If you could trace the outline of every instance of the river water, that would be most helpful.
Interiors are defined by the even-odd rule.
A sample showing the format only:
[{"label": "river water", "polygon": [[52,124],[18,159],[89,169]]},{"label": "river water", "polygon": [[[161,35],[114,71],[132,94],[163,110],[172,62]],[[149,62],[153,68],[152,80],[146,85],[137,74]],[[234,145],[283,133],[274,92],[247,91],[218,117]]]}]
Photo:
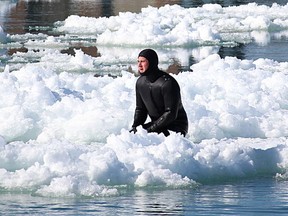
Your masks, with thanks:
[{"label": "river water", "polygon": [[54,198],[34,196],[18,193],[5,193],[0,195],[1,215],[85,215],[244,215],[286,215],[288,210],[288,199],[287,182],[277,182],[267,179],[259,179],[257,180],[249,180],[231,183],[216,185],[206,185],[198,189],[190,190],[183,189],[179,190],[169,190],[153,189],[130,191],[126,192],[120,196],[92,198]]},{"label": "river water", "polygon": [[[165,138],[146,134],[142,131],[134,136],[125,132],[132,119],[133,94],[135,78],[124,73],[123,78],[102,77],[94,79],[84,73],[99,73],[107,68],[110,73],[133,70],[134,58],[142,46],[127,43],[123,46],[98,45],[89,29],[82,34],[78,32],[82,24],[72,22],[72,27],[60,32],[61,23],[72,15],[94,18],[118,16],[120,12],[139,13],[149,5],[158,9],[167,4],[177,4],[184,8],[201,8],[204,4],[217,3],[223,7],[244,5],[255,2],[260,5],[272,6],[272,2],[263,0],[255,1],[208,1],[155,1],[115,0],[105,1],[79,0],[21,1],[23,0],[0,1],[1,10],[0,19],[1,27],[10,40],[1,43],[1,72],[0,117],[0,215],[283,215],[288,213],[287,152],[287,131],[285,122],[287,110],[285,87],[288,40],[286,33],[278,35],[269,30],[251,40],[241,36],[227,45],[214,39],[213,50],[206,43],[183,46],[169,46],[155,47],[166,60],[161,63],[166,68],[172,65],[171,59],[178,59],[180,70],[190,70],[191,65],[196,64],[195,70],[202,72],[202,76],[184,77],[185,72],[178,78],[183,87],[184,104],[189,114],[190,128],[187,139],[176,136]],[[223,77],[201,71],[199,67],[209,68],[210,63],[214,64],[216,71],[225,71],[227,88],[223,88]],[[228,58],[224,61],[215,57],[201,62],[208,55],[217,54],[223,59],[229,55],[243,61]],[[274,0],[281,6],[287,5],[287,0]],[[223,122],[214,123],[216,118],[224,118]],[[256,20],[271,22],[263,19],[263,13]],[[73,49],[80,48],[88,57]],[[209,20],[220,19],[217,13]],[[263,121],[264,126],[257,123],[257,117]],[[266,59],[250,63],[243,60],[253,60]],[[208,11],[217,11],[217,8],[208,7]],[[226,107],[232,115],[225,115]],[[261,14],[262,8],[256,6],[257,11]],[[87,23],[99,22],[98,18]],[[166,57],[167,50],[173,54]],[[258,89],[257,79],[262,83]],[[274,76],[273,66],[278,73]],[[201,17],[203,24],[208,21]],[[252,110],[253,101],[256,108]]]}]

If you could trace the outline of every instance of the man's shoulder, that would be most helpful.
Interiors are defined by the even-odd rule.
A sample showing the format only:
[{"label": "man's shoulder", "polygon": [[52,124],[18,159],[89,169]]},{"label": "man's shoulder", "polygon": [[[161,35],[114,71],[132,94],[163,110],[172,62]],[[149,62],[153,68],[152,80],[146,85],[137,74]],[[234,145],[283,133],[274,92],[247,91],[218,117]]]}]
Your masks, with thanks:
[{"label": "man's shoulder", "polygon": [[162,76],[158,77],[163,81],[165,82],[168,81],[175,82],[176,81],[175,78],[168,73],[167,72],[163,72]]},{"label": "man's shoulder", "polygon": [[138,77],[138,78],[136,82],[136,85],[143,85],[145,83],[146,77],[145,76],[142,76]]},{"label": "man's shoulder", "polygon": [[162,75],[158,80],[159,80],[158,84],[161,85],[161,88],[165,89],[169,88],[167,89],[171,88],[175,89],[179,88],[179,85],[175,78],[169,74],[165,72],[166,73]]}]

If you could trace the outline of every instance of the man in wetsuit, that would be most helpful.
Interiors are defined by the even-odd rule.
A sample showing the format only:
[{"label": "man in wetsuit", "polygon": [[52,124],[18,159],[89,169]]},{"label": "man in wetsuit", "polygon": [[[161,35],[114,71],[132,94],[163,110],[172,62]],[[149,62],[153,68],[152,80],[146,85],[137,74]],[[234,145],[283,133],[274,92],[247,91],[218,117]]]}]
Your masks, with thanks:
[{"label": "man in wetsuit", "polygon": [[[138,60],[138,68],[140,75],[136,83],[136,107],[134,117],[134,122],[130,131],[136,133],[136,127],[140,125],[149,132],[164,133],[165,137],[169,135],[169,130],[186,135],[188,130],[188,121],[187,116],[181,101],[180,88],[176,80],[172,76],[158,69],[158,55],[153,49],[144,49],[139,53]],[[148,115],[150,116],[151,122],[145,123]]]}]

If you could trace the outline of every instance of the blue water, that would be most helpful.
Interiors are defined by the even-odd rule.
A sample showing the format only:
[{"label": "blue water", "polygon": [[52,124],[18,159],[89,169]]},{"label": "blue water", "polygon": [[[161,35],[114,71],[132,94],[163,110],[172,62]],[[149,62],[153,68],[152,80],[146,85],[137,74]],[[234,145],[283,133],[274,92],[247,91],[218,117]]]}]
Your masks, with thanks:
[{"label": "blue water", "polygon": [[[271,176],[261,178],[241,180],[237,180],[200,185],[196,188],[182,189],[153,188],[139,189],[123,189],[118,196],[104,197],[51,198],[37,196],[28,191],[0,192],[0,203],[1,215],[287,215],[288,211],[288,182],[284,181],[277,181]],[[109,16],[117,14],[117,10],[114,1],[77,1],[84,4],[81,10],[75,8],[76,1],[17,1],[17,7],[10,12],[4,22],[4,30],[11,34],[49,32],[55,21],[63,20],[68,16],[74,14],[92,16],[92,13],[95,17],[104,16]],[[223,56],[231,55],[239,57],[242,59],[256,59],[261,57],[273,59],[277,61],[288,61],[287,50],[287,39],[272,39],[269,44],[262,46],[253,43],[234,48],[222,48],[221,52]],[[256,2],[263,4],[271,5],[271,1],[247,1],[172,1],[186,7],[194,7],[203,5],[205,3],[218,3],[224,6],[245,4],[251,2]],[[132,1],[128,1],[119,5],[121,9],[130,8],[132,12],[137,12],[141,9],[136,7],[128,7]],[[288,1],[275,1],[280,4],[286,4]]]},{"label": "blue water", "polygon": [[270,178],[260,178],[262,179],[245,180],[223,184],[202,185],[194,189],[176,189],[172,190],[152,188],[143,190],[128,190],[122,191],[122,195],[110,197],[82,198],[55,198],[39,197],[23,193],[5,193],[0,195],[0,203],[1,215],[78,215],[287,215],[288,209],[288,184],[286,181],[280,182]]}]

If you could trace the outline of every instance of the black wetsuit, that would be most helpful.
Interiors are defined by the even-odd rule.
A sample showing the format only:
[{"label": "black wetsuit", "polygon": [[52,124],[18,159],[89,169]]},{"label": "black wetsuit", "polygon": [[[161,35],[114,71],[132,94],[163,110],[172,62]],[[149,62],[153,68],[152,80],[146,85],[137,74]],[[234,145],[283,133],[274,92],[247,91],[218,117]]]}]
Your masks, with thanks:
[{"label": "black wetsuit", "polygon": [[[168,130],[179,132],[185,136],[187,134],[188,126],[188,121],[186,113],[184,109],[181,101],[180,88],[176,80],[170,75],[158,69],[158,68],[147,72],[139,77],[136,83],[136,106],[134,118],[134,122],[132,126],[134,128],[141,125],[150,132],[164,133],[167,137],[169,134]],[[147,114],[151,118],[151,122],[144,124],[147,118]]]}]

